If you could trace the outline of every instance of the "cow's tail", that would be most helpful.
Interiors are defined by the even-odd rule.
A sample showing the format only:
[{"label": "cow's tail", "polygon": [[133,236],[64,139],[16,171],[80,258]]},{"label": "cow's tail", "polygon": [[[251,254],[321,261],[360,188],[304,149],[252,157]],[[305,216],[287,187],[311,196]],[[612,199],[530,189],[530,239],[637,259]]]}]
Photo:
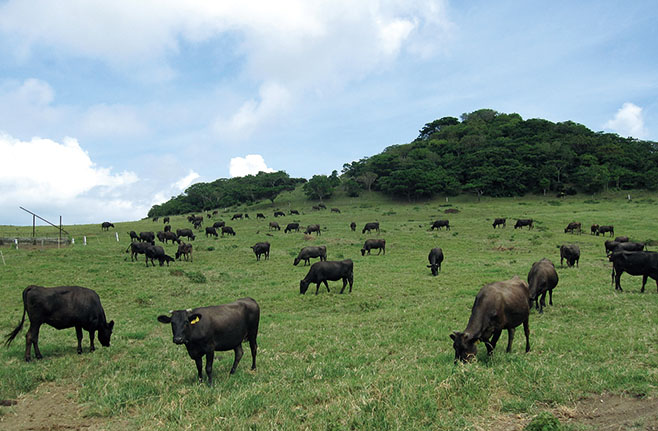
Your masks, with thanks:
[{"label": "cow's tail", "polygon": [[27,305],[27,294],[30,288],[26,288],[23,292],[23,296],[24,310],[21,322],[19,324],[11,333],[6,336],[5,345],[7,348],[22,329],[24,324],[27,308],[26,303]]}]

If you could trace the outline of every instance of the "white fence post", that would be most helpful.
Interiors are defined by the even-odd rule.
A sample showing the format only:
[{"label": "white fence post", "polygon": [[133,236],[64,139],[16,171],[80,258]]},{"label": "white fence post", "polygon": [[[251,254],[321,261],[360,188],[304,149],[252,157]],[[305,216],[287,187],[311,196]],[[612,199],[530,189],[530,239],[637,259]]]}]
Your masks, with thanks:
[{"label": "white fence post", "polygon": [[71,242],[73,246],[75,243],[75,239],[73,238],[71,238]]},{"label": "white fence post", "polygon": [[87,243],[87,239],[86,236],[83,236],[83,243],[86,247]]},{"label": "white fence post", "polygon": [[16,249],[18,249],[18,239],[14,239]]},{"label": "white fence post", "polygon": [[0,251],[0,256],[2,259],[3,265],[6,265],[4,257],[1,250]]},{"label": "white fence post", "polygon": [[118,232],[115,232],[116,240],[118,243],[119,241]]}]

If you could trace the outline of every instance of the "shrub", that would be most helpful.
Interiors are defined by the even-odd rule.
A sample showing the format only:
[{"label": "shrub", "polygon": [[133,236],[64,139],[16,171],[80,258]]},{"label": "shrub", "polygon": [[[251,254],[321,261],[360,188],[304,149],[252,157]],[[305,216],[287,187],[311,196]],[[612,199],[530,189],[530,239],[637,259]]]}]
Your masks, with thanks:
[{"label": "shrub", "polygon": [[560,431],[560,422],[552,413],[545,411],[537,415],[525,428],[526,431]]},{"label": "shrub", "polygon": [[196,283],[205,283],[208,281],[207,280],[204,274],[200,272],[192,271],[190,271],[185,273],[185,274],[191,282]]}]

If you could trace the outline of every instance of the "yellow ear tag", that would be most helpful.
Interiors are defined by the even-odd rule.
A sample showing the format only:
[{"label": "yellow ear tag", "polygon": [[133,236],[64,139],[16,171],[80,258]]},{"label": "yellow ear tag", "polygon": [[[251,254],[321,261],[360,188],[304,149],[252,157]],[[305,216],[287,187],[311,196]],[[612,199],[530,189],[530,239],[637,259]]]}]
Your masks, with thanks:
[{"label": "yellow ear tag", "polygon": [[198,316],[189,323],[192,325],[196,324],[200,320]]},{"label": "yellow ear tag", "polygon": [[475,341],[475,344],[479,344],[480,342],[480,340],[479,339]]}]

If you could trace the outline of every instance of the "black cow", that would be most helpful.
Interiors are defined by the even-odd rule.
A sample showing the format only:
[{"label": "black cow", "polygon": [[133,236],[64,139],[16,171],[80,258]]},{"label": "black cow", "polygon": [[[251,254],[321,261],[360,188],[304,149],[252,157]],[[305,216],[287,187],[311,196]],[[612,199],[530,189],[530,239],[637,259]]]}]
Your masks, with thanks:
[{"label": "black cow", "polygon": [[494,223],[493,221],[493,226],[494,230],[497,226],[501,225],[504,227],[506,227],[506,218],[495,218]]},{"label": "black cow", "polygon": [[260,259],[261,255],[265,255],[265,260],[269,260],[270,247],[270,243],[268,242],[260,242],[255,244],[255,245],[251,247],[255,254],[258,262]]},{"label": "black cow", "polygon": [[170,240],[173,242],[171,243],[175,242],[180,244],[180,240],[176,234],[177,233],[169,232],[171,231],[168,231],[164,232],[164,240],[165,244]]},{"label": "black cow", "polygon": [[256,214],[257,219],[264,219],[267,217],[263,216],[265,215],[261,213],[257,213],[257,216]]},{"label": "black cow", "polygon": [[431,230],[438,229],[436,230],[440,230],[442,226],[446,228],[446,230],[450,230],[449,220],[435,220],[431,226]]},{"label": "black cow", "polygon": [[591,234],[597,234],[598,236],[598,231],[599,225],[597,224],[592,224],[590,230],[591,230]]},{"label": "black cow", "polygon": [[274,213],[274,217],[285,216],[285,213],[281,211],[275,211]]},{"label": "black cow", "polygon": [[131,252],[131,261],[137,260],[137,254],[144,254],[146,250],[149,246],[154,245],[154,242],[132,242],[125,251],[126,253]]},{"label": "black cow", "polygon": [[130,231],[129,234],[131,241],[135,241],[135,240],[139,241],[139,237],[135,231]]},{"label": "black cow", "polygon": [[534,220],[532,219],[517,219],[514,229],[521,228],[524,226],[528,226],[529,229],[531,229],[535,226],[533,226]]},{"label": "black cow", "polygon": [[155,240],[155,236],[154,232],[140,232],[139,237],[141,242],[154,242]]},{"label": "black cow", "polygon": [[164,232],[171,232],[171,225],[165,225],[164,228]]},{"label": "black cow", "polygon": [[195,235],[191,229],[186,228],[184,229],[177,229],[176,233],[179,238],[182,237],[187,237],[189,241],[190,240],[195,240]]},{"label": "black cow", "polygon": [[249,219],[249,214],[247,213],[245,213],[244,216],[245,219]]},{"label": "black cow", "polygon": [[163,247],[159,246],[152,245],[148,247],[144,251],[145,256],[146,266],[148,267],[149,259],[154,267],[154,260],[159,260],[159,266],[163,266],[166,261],[168,267],[170,262],[175,260],[169,256],[165,254]]},{"label": "black cow", "polygon": [[320,235],[321,233],[320,225],[316,224],[313,224],[308,226],[304,233],[307,234],[309,234],[313,232],[316,232],[316,235]]},{"label": "black cow", "polygon": [[212,216],[211,213],[207,213],[207,217],[209,220]]},{"label": "black cow", "polygon": [[164,233],[163,231],[159,231],[156,235],[156,236],[160,242],[164,242]]},{"label": "black cow", "polygon": [[363,257],[367,251],[368,255],[372,254],[371,253],[371,249],[379,249],[378,255],[382,253],[382,251],[385,256],[385,240],[381,239],[369,239],[365,241],[363,248],[360,250]]},{"label": "black cow", "polygon": [[187,262],[189,260],[193,262],[193,258],[192,251],[193,249],[192,244],[188,243],[181,242],[178,247],[177,251],[175,255],[175,259],[179,259],[183,256]]},{"label": "black cow", "polygon": [[326,207],[323,203],[319,203],[321,204],[318,204],[318,207],[321,209],[326,209]]},{"label": "black cow", "polygon": [[342,279],[343,286],[340,292],[342,295],[348,282],[350,286],[349,292],[351,293],[353,284],[353,262],[350,258],[342,261],[323,261],[317,262],[312,265],[304,279],[300,281],[300,294],[305,294],[308,288],[310,283],[316,283],[316,296],[319,291],[320,284],[324,283],[329,293],[330,291],[326,280],[335,281]]},{"label": "black cow", "polygon": [[559,280],[557,273],[553,264],[550,260],[544,258],[533,264],[528,275],[529,297],[529,305],[531,308],[534,301],[536,307],[539,311],[539,313],[543,313],[543,309],[546,305],[545,301],[546,293],[549,292],[549,303],[552,307],[552,292]]},{"label": "black cow", "polygon": [[21,322],[11,333],[7,335],[5,345],[8,347],[22,329],[26,312],[30,321],[30,326],[26,335],[25,361],[29,362],[31,358],[31,347],[34,346],[36,359],[42,359],[38,344],[40,326],[45,323],[59,330],[68,328],[75,327],[78,344],[77,349],[78,354],[82,354],[82,347],[83,329],[89,332],[90,344],[90,351],[94,352],[94,335],[97,330],[100,344],[108,348],[115,321],[106,322],[106,316],[97,293],[90,289],[78,286],[62,286],[48,288],[32,285],[23,290],[23,296],[24,310]]},{"label": "black cow", "polygon": [[280,231],[281,229],[278,223],[273,221],[269,223],[269,230],[276,230]]},{"label": "black cow", "polygon": [[235,236],[236,234],[232,227],[228,226],[223,226],[221,232],[222,238],[224,235],[225,234]]},{"label": "black cow", "polygon": [[159,218],[160,217],[155,216],[157,217],[153,217],[152,220],[153,222],[157,222]]},{"label": "black cow", "polygon": [[199,230],[201,229],[202,225],[202,221],[195,221],[193,225],[193,228]]},{"label": "black cow", "polygon": [[561,266],[563,266],[564,259],[566,259],[568,267],[571,267],[575,265],[578,266],[580,255],[580,249],[578,245],[573,244],[569,245],[562,245],[560,248]]},{"label": "black cow", "polygon": [[299,223],[289,223],[284,230],[284,233],[287,233],[294,230],[298,232],[299,232]]},{"label": "black cow", "polygon": [[243,219],[243,214],[241,213],[237,213],[232,216],[231,220],[242,219]]},{"label": "black cow", "polygon": [[516,327],[523,323],[526,340],[526,352],[530,351],[529,334],[529,290],[526,282],[516,276],[511,279],[485,285],[477,294],[466,329],[462,332],[454,332],[449,336],[453,341],[453,347],[455,351],[455,363],[459,360],[466,362],[475,358],[477,353],[476,342],[483,341],[488,352],[491,356],[503,329],[508,330],[508,341],[507,352],[510,353]]},{"label": "black cow", "polygon": [[316,205],[312,206],[312,210],[319,211],[320,209],[320,207],[318,206],[314,206]]},{"label": "black cow", "polygon": [[351,222],[350,225],[351,232],[352,231],[354,232],[357,226],[355,222]]},{"label": "black cow", "polygon": [[211,236],[218,237],[218,234],[215,228],[213,227],[206,227],[205,229],[205,233],[206,237]]},{"label": "black cow", "polygon": [[321,261],[326,261],[327,257],[326,246],[308,246],[302,248],[297,256],[294,260],[293,265],[297,265],[301,260],[305,260],[304,266],[310,263],[310,259],[319,257]]},{"label": "black cow", "polygon": [[643,251],[645,248],[645,244],[638,242],[625,242],[611,241],[609,240],[604,243],[606,251],[606,255],[610,255],[612,252],[619,251]]},{"label": "black cow", "polygon": [[372,222],[370,223],[366,223],[363,229],[362,230],[362,234],[366,233],[366,230],[369,234],[371,230],[376,230],[374,231],[380,232],[379,222]]},{"label": "black cow", "polygon": [[157,320],[162,323],[171,324],[174,344],[185,344],[189,355],[196,363],[199,382],[202,382],[202,362],[204,354],[206,358],[206,372],[208,379],[208,384],[212,386],[212,368],[215,351],[223,351],[234,350],[236,356],[229,374],[234,374],[243,354],[242,343],[245,339],[249,341],[252,358],[252,370],[256,369],[257,338],[260,315],[260,308],[253,298],[243,298],[231,303],[215,306],[202,307],[189,310],[177,310],[171,312],[171,316],[165,315],[158,316]]},{"label": "black cow", "polygon": [[615,237],[615,241],[622,242],[628,242],[630,241],[628,236],[617,236],[619,237]]},{"label": "black cow", "polygon": [[582,227],[580,222],[570,222],[566,228],[564,229],[564,233],[570,232],[573,235],[574,231],[578,231],[579,234],[582,233]]},{"label": "black cow", "polygon": [[171,217],[167,216],[163,218],[163,224],[171,223],[170,222],[170,218]]},{"label": "black cow", "polygon": [[290,215],[299,215],[299,211],[297,210],[291,209],[290,211]]},{"label": "black cow", "polygon": [[634,252],[620,251],[616,251],[608,258],[613,264],[611,277],[615,284],[615,290],[623,291],[620,282],[620,278],[624,271],[631,275],[636,276],[642,275],[643,277],[641,292],[645,292],[645,285],[649,276],[656,281],[656,285],[658,290],[658,253],[646,251]]},{"label": "black cow", "polygon": [[214,223],[212,227],[215,227],[213,228],[218,229],[225,226],[225,222],[223,221],[218,221]]},{"label": "black cow", "polygon": [[441,264],[444,259],[444,255],[442,249],[437,247],[438,248],[433,248],[430,252],[428,256],[429,263],[431,264],[426,267],[431,268],[432,276],[437,276],[441,268]]},{"label": "black cow", "polygon": [[341,213],[340,209],[338,208],[331,208],[330,212],[331,211],[333,213]]},{"label": "black cow", "polygon": [[109,222],[104,222],[101,224],[102,230],[108,231],[110,227],[114,228],[115,227],[114,224],[113,224]]},{"label": "black cow", "polygon": [[614,234],[614,226],[610,225],[606,225],[608,226],[599,226],[597,232],[596,231],[596,236],[603,235],[608,232],[610,233],[610,237],[612,237]]}]

